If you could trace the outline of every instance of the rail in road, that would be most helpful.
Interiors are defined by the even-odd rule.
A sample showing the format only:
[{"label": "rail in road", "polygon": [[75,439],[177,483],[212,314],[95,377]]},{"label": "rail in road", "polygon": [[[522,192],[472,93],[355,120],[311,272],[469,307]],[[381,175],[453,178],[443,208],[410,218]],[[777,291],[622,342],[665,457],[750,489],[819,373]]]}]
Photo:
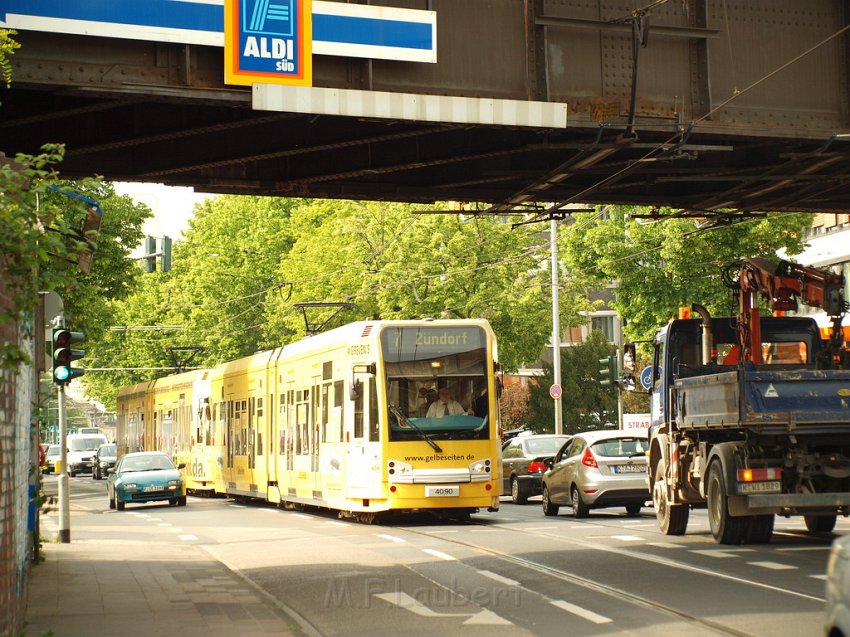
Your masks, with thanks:
[{"label": "rail in road", "polygon": [[[636,518],[627,517],[618,509],[595,511],[588,520],[575,520],[567,513],[545,519],[538,503],[521,506],[504,503],[500,512],[475,514],[470,523],[458,524],[411,518],[391,524],[369,526],[338,519],[322,511],[291,511],[218,499],[192,498],[185,510],[156,505],[108,511],[104,486],[83,477],[72,480],[72,521],[74,538],[103,539],[132,535],[198,545],[291,610],[306,634],[326,637],[357,634],[398,635],[400,625],[415,634],[441,634],[462,628],[465,634],[493,637],[497,635],[652,635],[687,631],[689,635],[811,635],[822,631],[824,575],[832,534],[817,536],[806,533],[801,519],[778,520],[772,543],[732,548],[713,543],[703,511],[694,511],[689,534],[671,539],[658,533],[651,508]],[[838,533],[850,531],[850,522],[839,520]]]}]

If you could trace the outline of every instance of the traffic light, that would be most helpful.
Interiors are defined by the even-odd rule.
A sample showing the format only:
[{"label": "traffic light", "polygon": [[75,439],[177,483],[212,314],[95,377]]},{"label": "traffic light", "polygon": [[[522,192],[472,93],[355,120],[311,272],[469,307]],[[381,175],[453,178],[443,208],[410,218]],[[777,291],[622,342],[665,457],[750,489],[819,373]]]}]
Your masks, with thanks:
[{"label": "traffic light", "polygon": [[161,272],[169,272],[171,268],[172,246],[172,239],[165,235],[162,239],[162,251]]},{"label": "traffic light", "polygon": [[71,366],[73,361],[81,358],[85,355],[85,351],[71,348],[72,344],[85,340],[85,334],[81,332],[75,332],[65,328],[55,328],[52,333],[53,353],[53,381],[61,386],[85,374],[84,369]]},{"label": "traffic light", "polygon": [[600,380],[600,384],[604,386],[618,385],[619,380],[618,363],[616,354],[598,360],[603,367],[599,369]]},{"label": "traffic light", "polygon": [[151,236],[146,236],[145,241],[145,249],[146,253],[145,260],[145,273],[152,273],[156,272],[156,264],[157,242],[155,237]]}]

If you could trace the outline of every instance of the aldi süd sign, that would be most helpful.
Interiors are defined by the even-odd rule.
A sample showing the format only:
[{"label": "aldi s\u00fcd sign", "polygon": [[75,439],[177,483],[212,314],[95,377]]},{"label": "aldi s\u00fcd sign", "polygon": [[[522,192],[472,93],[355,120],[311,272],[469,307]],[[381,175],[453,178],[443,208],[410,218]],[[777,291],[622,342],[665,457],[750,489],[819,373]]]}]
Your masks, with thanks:
[{"label": "aldi s\u00fcd sign", "polygon": [[229,84],[248,85],[256,83],[302,85],[312,85],[312,0],[225,0],[225,82]]}]

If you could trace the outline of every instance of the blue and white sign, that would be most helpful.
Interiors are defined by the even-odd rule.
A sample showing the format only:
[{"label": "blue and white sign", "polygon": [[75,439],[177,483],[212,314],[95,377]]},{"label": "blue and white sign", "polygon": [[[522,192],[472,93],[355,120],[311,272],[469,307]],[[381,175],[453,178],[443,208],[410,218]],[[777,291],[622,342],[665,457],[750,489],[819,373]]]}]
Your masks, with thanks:
[{"label": "blue and white sign", "polygon": [[641,370],[640,377],[640,382],[642,387],[647,390],[651,388],[652,382],[652,366],[647,366]]},{"label": "blue and white sign", "polygon": [[[0,28],[211,46],[224,46],[224,0],[0,0]],[[437,59],[436,40],[436,13],[432,11],[396,8],[313,0],[311,18],[307,21],[312,29],[312,49],[314,54],[436,63]],[[277,20],[285,23],[284,12],[293,0],[265,1],[257,0],[257,28],[261,30]]]},{"label": "blue and white sign", "polygon": [[311,0],[226,0],[225,5],[225,82],[229,84],[251,85],[256,82],[307,85],[312,84],[311,35],[311,21],[307,18],[311,13]]}]

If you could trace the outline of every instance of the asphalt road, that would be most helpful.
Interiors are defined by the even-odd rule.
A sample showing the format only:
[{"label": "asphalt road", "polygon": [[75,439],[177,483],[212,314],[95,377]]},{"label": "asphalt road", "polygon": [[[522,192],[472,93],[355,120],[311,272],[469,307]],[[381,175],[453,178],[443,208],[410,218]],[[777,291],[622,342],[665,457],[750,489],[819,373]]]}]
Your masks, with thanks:
[{"label": "asphalt road", "polygon": [[[108,510],[105,482],[81,475],[71,480],[72,538],[195,543],[286,606],[306,635],[395,637],[403,629],[405,635],[444,635],[462,629],[465,635],[495,637],[502,635],[670,635],[822,635],[824,576],[830,543],[835,536],[850,531],[850,520],[839,520],[835,533],[817,536],[807,533],[802,518],[779,519],[770,544],[738,547],[720,546],[711,538],[704,510],[692,512],[687,536],[665,537],[658,532],[652,509],[645,509],[640,517],[627,517],[623,508],[592,511],[589,520],[574,520],[567,506],[557,518],[544,517],[538,500],[519,507],[504,499],[500,512],[475,514],[468,523],[447,523],[411,518],[380,525],[366,525],[339,519],[328,511],[288,511],[265,505],[191,497],[187,508],[169,507],[165,504],[129,505],[124,512]],[[47,493],[55,492],[55,476],[45,479]]]}]

